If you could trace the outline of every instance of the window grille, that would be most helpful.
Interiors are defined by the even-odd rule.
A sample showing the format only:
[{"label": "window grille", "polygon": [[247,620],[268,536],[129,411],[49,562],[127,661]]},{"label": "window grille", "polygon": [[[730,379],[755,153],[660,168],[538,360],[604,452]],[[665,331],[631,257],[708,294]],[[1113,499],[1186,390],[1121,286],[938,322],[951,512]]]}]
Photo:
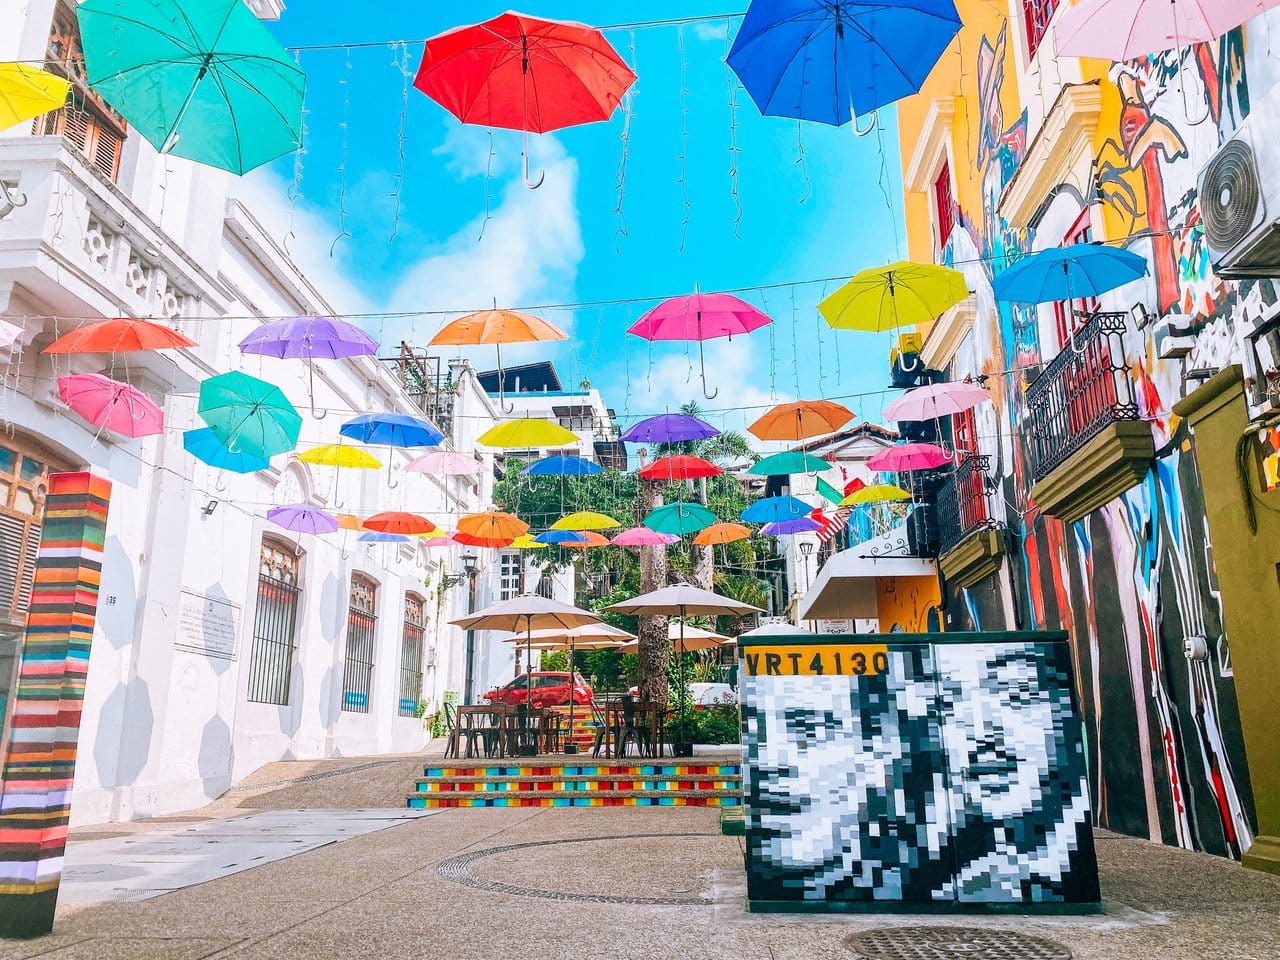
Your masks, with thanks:
[{"label": "window grille", "polygon": [[301,589],[299,584],[300,562],[296,549],[286,542],[264,537],[261,548],[257,596],[251,652],[247,699],[251,702],[286,705],[290,703],[292,661],[295,648],[296,623]]},{"label": "window grille", "polygon": [[376,615],[377,583],[356,574],[351,581],[347,630],[342,709],[349,712],[369,713],[375,653],[377,619]]},{"label": "window grille", "polygon": [[424,609],[424,599],[416,594],[410,593],[405,596],[405,614],[402,643],[398,711],[401,717],[415,717],[422,691],[423,679],[423,652],[425,632]]}]

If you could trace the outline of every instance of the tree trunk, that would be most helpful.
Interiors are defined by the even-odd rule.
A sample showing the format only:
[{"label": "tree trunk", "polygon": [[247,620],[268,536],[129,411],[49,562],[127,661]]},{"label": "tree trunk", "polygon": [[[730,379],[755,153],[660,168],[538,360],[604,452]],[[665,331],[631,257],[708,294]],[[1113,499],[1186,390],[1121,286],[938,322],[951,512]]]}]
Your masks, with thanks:
[{"label": "tree trunk", "polygon": [[[640,699],[652,702],[666,703],[668,696],[668,668],[670,653],[667,624],[669,618],[661,616],[644,616],[639,618],[638,633],[638,664],[637,675]],[[666,586],[667,562],[665,547],[641,547],[640,551],[641,569],[641,591],[646,594]],[[661,487],[659,483],[641,480],[642,509],[645,515],[662,504]]]},{"label": "tree trunk", "polygon": [[[698,547],[695,576],[698,585],[707,590],[714,590],[714,547],[710,546]],[[703,506],[707,506],[707,483],[706,478],[700,478],[699,483],[700,502]]]}]

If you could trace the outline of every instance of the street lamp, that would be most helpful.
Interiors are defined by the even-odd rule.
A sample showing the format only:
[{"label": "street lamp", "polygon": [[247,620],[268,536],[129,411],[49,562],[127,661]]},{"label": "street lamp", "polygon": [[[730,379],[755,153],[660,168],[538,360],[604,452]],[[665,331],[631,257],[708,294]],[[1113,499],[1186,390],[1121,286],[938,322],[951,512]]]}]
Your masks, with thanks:
[{"label": "street lamp", "polygon": [[814,549],[814,542],[805,540],[799,543],[799,548],[804,560],[805,582],[805,596],[811,588],[809,559]]},{"label": "street lamp", "polygon": [[[468,615],[474,613],[476,600],[476,582],[478,571],[478,556],[472,552],[466,552],[461,557],[464,572],[455,582],[460,582],[465,578],[469,583],[467,610]],[[465,650],[464,704],[472,705],[474,697],[473,683],[475,635],[473,628],[466,631]],[[446,583],[450,580],[446,576]]]}]

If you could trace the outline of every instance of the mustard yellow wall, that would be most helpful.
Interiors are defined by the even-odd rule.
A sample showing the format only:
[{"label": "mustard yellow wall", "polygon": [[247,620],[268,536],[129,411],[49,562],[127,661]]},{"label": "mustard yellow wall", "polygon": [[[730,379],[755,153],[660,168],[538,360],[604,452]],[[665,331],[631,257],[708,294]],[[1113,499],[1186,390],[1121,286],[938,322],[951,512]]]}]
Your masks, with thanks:
[{"label": "mustard yellow wall", "polygon": [[930,611],[940,607],[941,597],[939,582],[936,577],[882,577],[877,579],[877,610],[880,632],[885,633],[899,629],[903,632],[913,633],[930,632],[928,618]]}]

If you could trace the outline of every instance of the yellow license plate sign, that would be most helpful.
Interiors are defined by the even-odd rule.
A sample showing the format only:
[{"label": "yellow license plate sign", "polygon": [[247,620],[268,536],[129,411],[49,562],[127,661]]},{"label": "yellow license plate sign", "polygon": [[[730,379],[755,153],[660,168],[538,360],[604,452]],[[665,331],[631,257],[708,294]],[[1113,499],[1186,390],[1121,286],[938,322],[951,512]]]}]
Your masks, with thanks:
[{"label": "yellow license plate sign", "polygon": [[766,645],[743,647],[741,655],[743,672],[748,676],[878,676],[888,672],[888,646],[883,644],[833,644],[829,645]]}]

